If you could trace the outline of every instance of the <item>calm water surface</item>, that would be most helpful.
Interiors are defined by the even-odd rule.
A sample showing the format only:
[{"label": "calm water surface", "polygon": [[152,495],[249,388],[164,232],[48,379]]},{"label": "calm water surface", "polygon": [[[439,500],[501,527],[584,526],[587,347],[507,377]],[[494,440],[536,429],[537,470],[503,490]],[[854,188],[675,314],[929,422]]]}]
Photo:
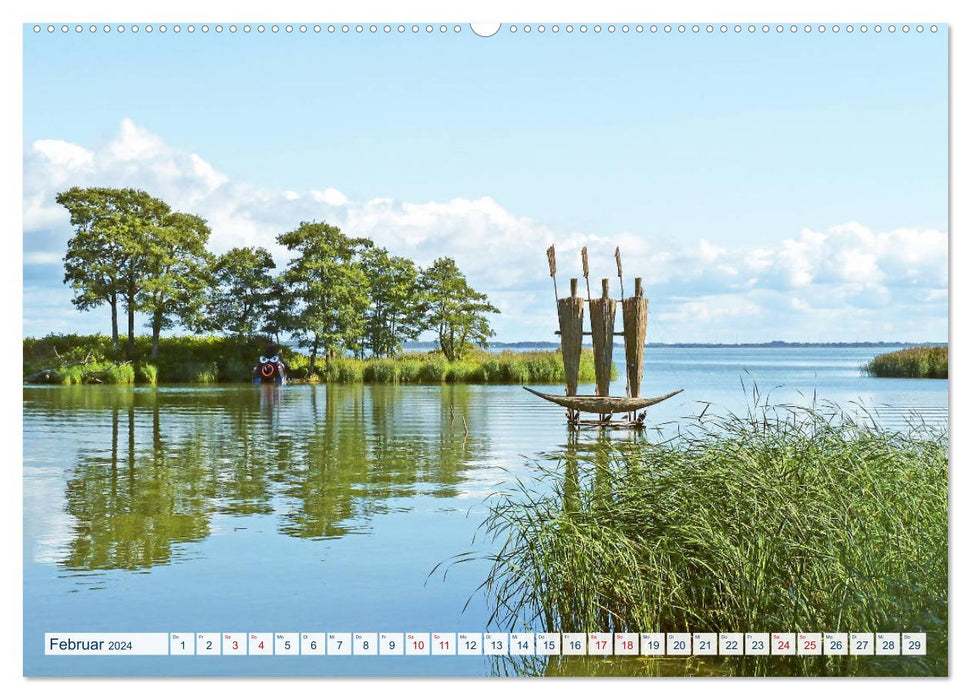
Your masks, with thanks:
[{"label": "calm water surface", "polygon": [[[184,631],[188,632],[309,631],[483,631],[491,610],[477,589],[489,566],[479,560],[428,576],[437,563],[471,549],[486,554],[489,544],[472,540],[487,511],[489,498],[512,474],[529,478],[532,458],[550,458],[568,441],[562,410],[511,386],[242,386],[131,388],[101,387],[24,387],[24,666],[28,675],[190,675],[486,675],[503,671],[483,657],[166,657],[90,658],[45,657],[42,652],[45,631]],[[865,410],[890,429],[904,429],[915,420],[947,426],[947,381],[876,379],[861,375],[859,366],[878,352],[870,349],[648,349],[645,393],[653,395],[684,387],[680,396],[648,410],[652,423],[671,425],[712,405],[709,411],[744,411],[753,384],[779,402],[833,401],[851,410]],[[581,434],[581,443],[606,439],[593,431]],[[617,431],[609,439],[652,439]],[[623,372],[615,385],[622,394]]]}]

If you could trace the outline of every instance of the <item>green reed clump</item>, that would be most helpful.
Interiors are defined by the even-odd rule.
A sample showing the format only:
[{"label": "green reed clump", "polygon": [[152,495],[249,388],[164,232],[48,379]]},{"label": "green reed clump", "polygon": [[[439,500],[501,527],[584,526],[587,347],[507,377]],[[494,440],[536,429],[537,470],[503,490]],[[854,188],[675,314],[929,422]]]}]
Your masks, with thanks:
[{"label": "green reed clump", "polygon": [[403,383],[417,383],[421,374],[422,360],[413,358],[409,354],[391,361],[396,364],[396,381]]},{"label": "green reed clump", "polygon": [[364,369],[362,376],[364,382],[379,383],[395,383],[398,381],[399,373],[398,363],[391,359],[378,359],[369,363]]},{"label": "green reed clump", "polygon": [[158,369],[156,365],[145,362],[139,362],[135,368],[135,382],[139,384],[144,384],[153,385],[157,384],[158,378]]},{"label": "green reed clump", "polygon": [[448,371],[448,362],[444,357],[438,356],[431,356],[424,360],[419,371],[419,381],[423,383],[437,383],[444,382]]},{"label": "green reed clump", "polygon": [[874,376],[881,377],[936,378],[948,378],[948,346],[944,346],[925,346],[901,350],[883,354],[877,356],[864,365],[864,371]]},{"label": "green reed clump", "polygon": [[321,381],[336,383],[356,383],[363,381],[364,365],[364,361],[354,358],[336,358],[317,366],[317,370]]},{"label": "green reed clump", "polygon": [[100,374],[100,378],[104,383],[115,384],[135,384],[135,368],[129,363],[125,364],[113,365],[105,368]]},{"label": "green reed clump", "polygon": [[[834,407],[811,409],[763,404],[740,416],[695,420],[673,441],[660,444],[606,445],[590,454],[567,449],[556,468],[541,467],[538,483],[519,482],[493,505],[484,527],[498,545],[485,586],[495,604],[494,620],[509,627],[533,624],[552,631],[928,631],[929,656],[907,663],[907,673],[947,673],[948,439],[925,427],[906,434],[885,432],[866,422],[858,422]],[[844,661],[830,659],[791,667],[763,667],[759,673],[847,673]],[[883,661],[857,661],[870,673]]]},{"label": "green reed clump", "polygon": [[123,359],[116,348],[113,348],[110,337],[102,335],[50,334],[42,338],[23,338],[23,369],[25,375],[45,369],[70,364],[93,362],[103,362]]},{"label": "green reed clump", "polygon": [[80,384],[84,383],[85,373],[85,367],[81,365],[76,365],[58,368],[53,371],[50,376],[50,383],[68,385]]},{"label": "green reed clump", "polygon": [[[560,352],[510,352],[492,353],[481,351],[451,362],[439,353],[409,353],[393,358],[342,358],[332,361],[330,369],[319,370],[321,380],[333,382],[408,383],[432,384],[447,383],[542,384],[564,382],[565,378]],[[595,380],[594,366],[591,350],[584,350],[580,367],[580,382],[591,382]]]},{"label": "green reed clump", "polygon": [[67,385],[90,384],[135,384],[135,369],[129,364],[103,361],[101,362],[89,362],[84,364],[68,365],[53,369],[45,381],[49,383]]}]

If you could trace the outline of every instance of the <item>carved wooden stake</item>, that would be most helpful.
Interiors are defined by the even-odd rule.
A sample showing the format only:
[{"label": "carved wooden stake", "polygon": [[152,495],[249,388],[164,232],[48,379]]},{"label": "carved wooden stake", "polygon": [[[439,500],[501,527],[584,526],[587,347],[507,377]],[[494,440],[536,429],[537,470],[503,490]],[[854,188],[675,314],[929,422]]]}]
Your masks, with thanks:
[{"label": "carved wooden stake", "polygon": [[641,278],[635,278],[635,285],[634,296],[626,299],[622,302],[623,310],[624,338],[629,392],[631,397],[639,397],[643,375],[645,347],[649,301],[643,297],[642,282]]},{"label": "carved wooden stake", "polygon": [[603,278],[602,283],[602,298],[591,300],[590,305],[591,326],[595,364],[597,395],[602,396],[609,396],[610,374],[612,363],[614,328],[616,309],[616,301],[609,298],[609,279]]},{"label": "carved wooden stake", "polygon": [[567,395],[574,396],[577,392],[580,358],[582,348],[584,305],[584,300],[577,295],[578,281],[575,277],[570,282],[571,296],[567,298],[558,300],[557,306],[560,331],[561,351],[565,373]]}]

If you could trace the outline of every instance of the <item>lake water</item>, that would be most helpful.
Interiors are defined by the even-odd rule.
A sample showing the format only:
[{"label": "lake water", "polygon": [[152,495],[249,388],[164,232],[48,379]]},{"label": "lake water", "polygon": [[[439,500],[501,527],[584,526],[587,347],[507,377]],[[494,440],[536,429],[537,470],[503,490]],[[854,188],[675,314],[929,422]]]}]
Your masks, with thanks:
[{"label": "lake water", "polygon": [[[44,657],[43,634],[54,631],[298,632],[303,631],[483,631],[490,614],[489,603],[477,590],[489,566],[478,560],[428,576],[437,563],[471,549],[487,554],[486,543],[472,541],[493,493],[512,475],[530,476],[532,458],[556,452],[569,440],[562,410],[513,386],[233,386],[201,387],[24,387],[24,668],[27,675],[487,675],[501,671],[488,657]],[[947,426],[948,381],[869,378],[858,369],[876,349],[648,349],[644,394],[655,395],[684,387],[684,393],[649,410],[649,423],[669,424],[702,411],[744,411],[753,384],[777,402],[833,401],[851,410],[867,410],[888,428],[905,430],[914,419]],[[608,438],[584,430],[579,442],[607,439],[652,439],[618,430]]]}]

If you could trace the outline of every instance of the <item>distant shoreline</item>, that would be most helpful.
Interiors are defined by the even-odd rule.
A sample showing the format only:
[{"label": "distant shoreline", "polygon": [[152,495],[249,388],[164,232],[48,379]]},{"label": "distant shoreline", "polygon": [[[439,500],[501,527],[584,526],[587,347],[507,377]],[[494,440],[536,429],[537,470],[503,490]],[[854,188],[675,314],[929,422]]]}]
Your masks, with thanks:
[{"label": "distant shoreline", "polygon": [[[770,341],[758,343],[662,343],[650,342],[645,345],[649,348],[722,348],[727,349],[736,348],[740,349],[763,348],[896,348],[946,346],[948,341],[936,342],[869,341],[853,342],[800,342]],[[517,342],[489,342],[489,348],[543,348],[554,349],[559,347],[559,343],[547,341],[521,341]],[[404,349],[430,349],[435,347],[433,340],[404,343]]]}]

